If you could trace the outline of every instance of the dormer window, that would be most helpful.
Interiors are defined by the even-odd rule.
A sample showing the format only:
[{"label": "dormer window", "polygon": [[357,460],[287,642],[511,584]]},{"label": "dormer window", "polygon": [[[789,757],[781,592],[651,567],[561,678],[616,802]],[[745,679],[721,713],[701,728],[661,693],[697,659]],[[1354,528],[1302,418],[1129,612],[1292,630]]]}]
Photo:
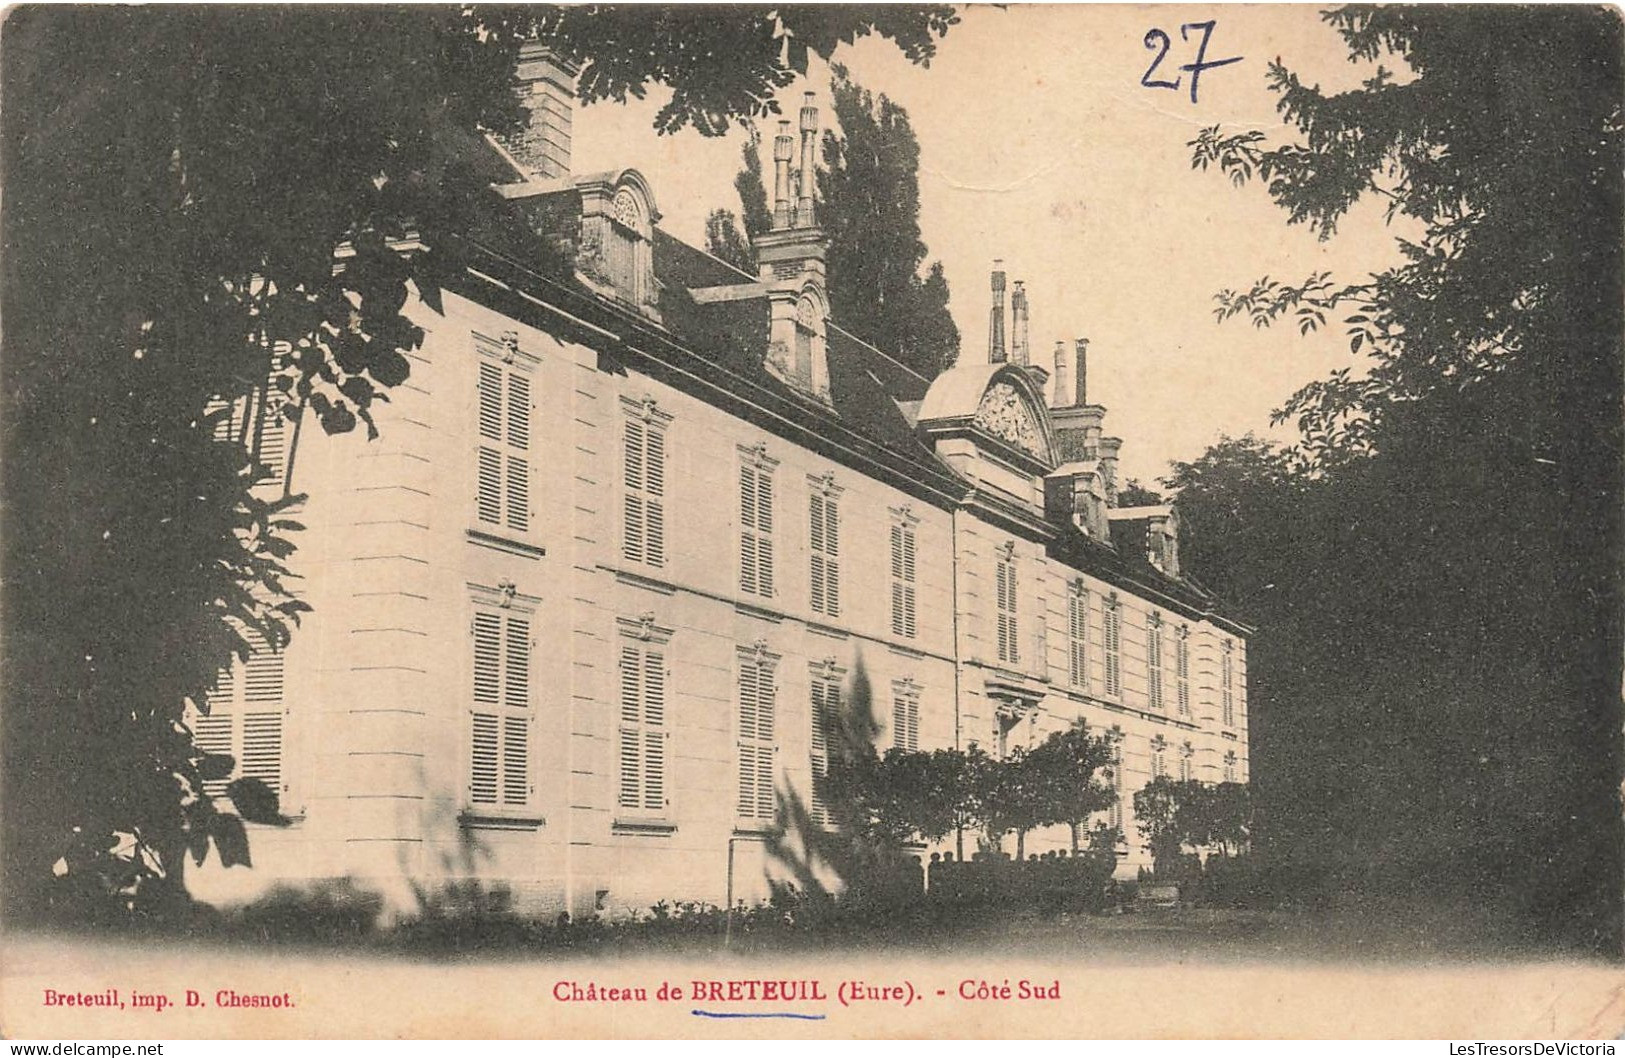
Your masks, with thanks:
[{"label": "dormer window", "polygon": [[581,278],[598,292],[649,316],[655,316],[656,288],[654,280],[652,247],[654,226],[660,217],[647,182],[634,169],[580,177],[574,182],[581,198],[581,226],[578,272]]},{"label": "dormer window", "polygon": [[793,366],[794,380],[802,386],[810,389],[814,376],[814,362],[822,356],[823,330],[822,320],[816,304],[811,297],[804,296],[798,300],[795,323],[795,342]]},{"label": "dormer window", "polygon": [[645,286],[651,242],[647,234],[648,225],[637,197],[629,188],[622,187],[614,197],[605,246],[605,261],[607,277],[619,295],[639,306],[648,301],[648,292]]}]

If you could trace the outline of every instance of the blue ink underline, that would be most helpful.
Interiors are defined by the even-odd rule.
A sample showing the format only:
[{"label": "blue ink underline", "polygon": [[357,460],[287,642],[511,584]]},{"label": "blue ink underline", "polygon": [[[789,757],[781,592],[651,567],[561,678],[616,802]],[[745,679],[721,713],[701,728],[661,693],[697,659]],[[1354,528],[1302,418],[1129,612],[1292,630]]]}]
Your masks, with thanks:
[{"label": "blue ink underline", "polygon": [[771,1018],[783,1018],[805,1020],[823,1020],[828,1016],[821,1014],[808,1014],[788,1012],[712,1012],[694,1008],[690,1013],[694,1016],[722,1019]]}]

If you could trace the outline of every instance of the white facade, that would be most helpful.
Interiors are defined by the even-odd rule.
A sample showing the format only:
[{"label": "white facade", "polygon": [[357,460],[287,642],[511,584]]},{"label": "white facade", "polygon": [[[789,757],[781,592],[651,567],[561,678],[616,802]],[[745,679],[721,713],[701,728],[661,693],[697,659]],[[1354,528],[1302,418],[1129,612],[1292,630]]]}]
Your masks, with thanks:
[{"label": "white facade", "polygon": [[[523,910],[625,913],[664,899],[755,900],[783,868],[768,857],[764,838],[783,797],[816,802],[811,778],[823,751],[816,709],[867,681],[881,749],[981,746],[998,755],[1084,719],[1093,731],[1120,730],[1124,802],[1162,766],[1170,776],[1247,782],[1246,648],[1241,627],[1208,611],[1205,596],[1111,537],[1109,511],[1059,511],[1055,496],[1111,492],[1112,460],[1063,461],[1062,448],[1085,439],[1045,408],[1041,375],[1022,365],[965,364],[928,383],[825,321],[819,234],[791,210],[759,282],[694,255],[662,259],[652,192],[634,172],[503,189],[518,208],[579,194],[575,285],[561,283],[469,241],[449,249],[446,288],[408,310],[427,335],[407,380],[376,413],[382,437],[370,443],[305,428],[294,456],[293,489],[306,495],[295,563],[312,610],[279,663],[283,717],[273,778],[294,825],[252,831],[253,871],[195,871],[192,886],[202,898],[245,899],[273,882],[350,878],[405,910],[451,883],[506,889]],[[758,370],[732,369],[678,313],[715,314]],[[1147,862],[1126,803],[1124,870]],[[1028,851],[1064,846],[1066,833],[1031,834]],[[1161,637],[1161,664],[1148,663],[1148,641]]]}]

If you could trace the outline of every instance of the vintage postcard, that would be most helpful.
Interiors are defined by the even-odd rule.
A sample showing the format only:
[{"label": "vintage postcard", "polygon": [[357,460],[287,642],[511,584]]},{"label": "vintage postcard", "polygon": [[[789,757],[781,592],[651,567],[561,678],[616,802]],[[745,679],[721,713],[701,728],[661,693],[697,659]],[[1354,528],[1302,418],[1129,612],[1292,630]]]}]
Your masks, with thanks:
[{"label": "vintage postcard", "polygon": [[4,213],[4,907],[0,1031],[10,1039],[783,1037],[1366,1038],[1613,1040],[1625,1029],[1621,915],[1621,13],[1605,6],[851,6],[12,7],[0,32]]}]

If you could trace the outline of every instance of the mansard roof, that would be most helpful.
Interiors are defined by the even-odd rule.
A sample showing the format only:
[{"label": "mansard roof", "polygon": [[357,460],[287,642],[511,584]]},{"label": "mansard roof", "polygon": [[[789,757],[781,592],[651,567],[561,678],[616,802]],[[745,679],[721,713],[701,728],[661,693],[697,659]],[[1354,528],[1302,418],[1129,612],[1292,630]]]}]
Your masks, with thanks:
[{"label": "mansard roof", "polygon": [[[438,236],[426,231],[443,284],[511,316],[596,349],[609,370],[631,366],[789,440],[946,510],[965,502],[968,484],[935,455],[928,434],[932,423],[955,423],[972,430],[988,393],[1006,386],[1032,418],[1039,445],[1027,453],[1036,468],[1052,469],[1058,461],[1052,425],[1041,391],[1028,372],[1017,364],[963,364],[930,380],[829,320],[827,333],[830,404],[810,399],[768,372],[762,360],[769,312],[765,294],[755,278],[654,226],[653,265],[659,288],[659,322],[638,314],[581,284],[559,239],[543,234],[549,214],[569,211],[573,188],[559,187],[530,197],[488,195]],[[1208,618],[1243,635],[1246,628],[1216,613],[1213,597],[1187,580],[1171,578],[1147,562],[1143,547],[1118,550],[1091,539],[1067,521],[1049,519],[1046,546],[1051,558],[1194,617]],[[983,431],[1019,455],[1014,442],[983,425]],[[701,302],[691,291],[722,290]]]}]

